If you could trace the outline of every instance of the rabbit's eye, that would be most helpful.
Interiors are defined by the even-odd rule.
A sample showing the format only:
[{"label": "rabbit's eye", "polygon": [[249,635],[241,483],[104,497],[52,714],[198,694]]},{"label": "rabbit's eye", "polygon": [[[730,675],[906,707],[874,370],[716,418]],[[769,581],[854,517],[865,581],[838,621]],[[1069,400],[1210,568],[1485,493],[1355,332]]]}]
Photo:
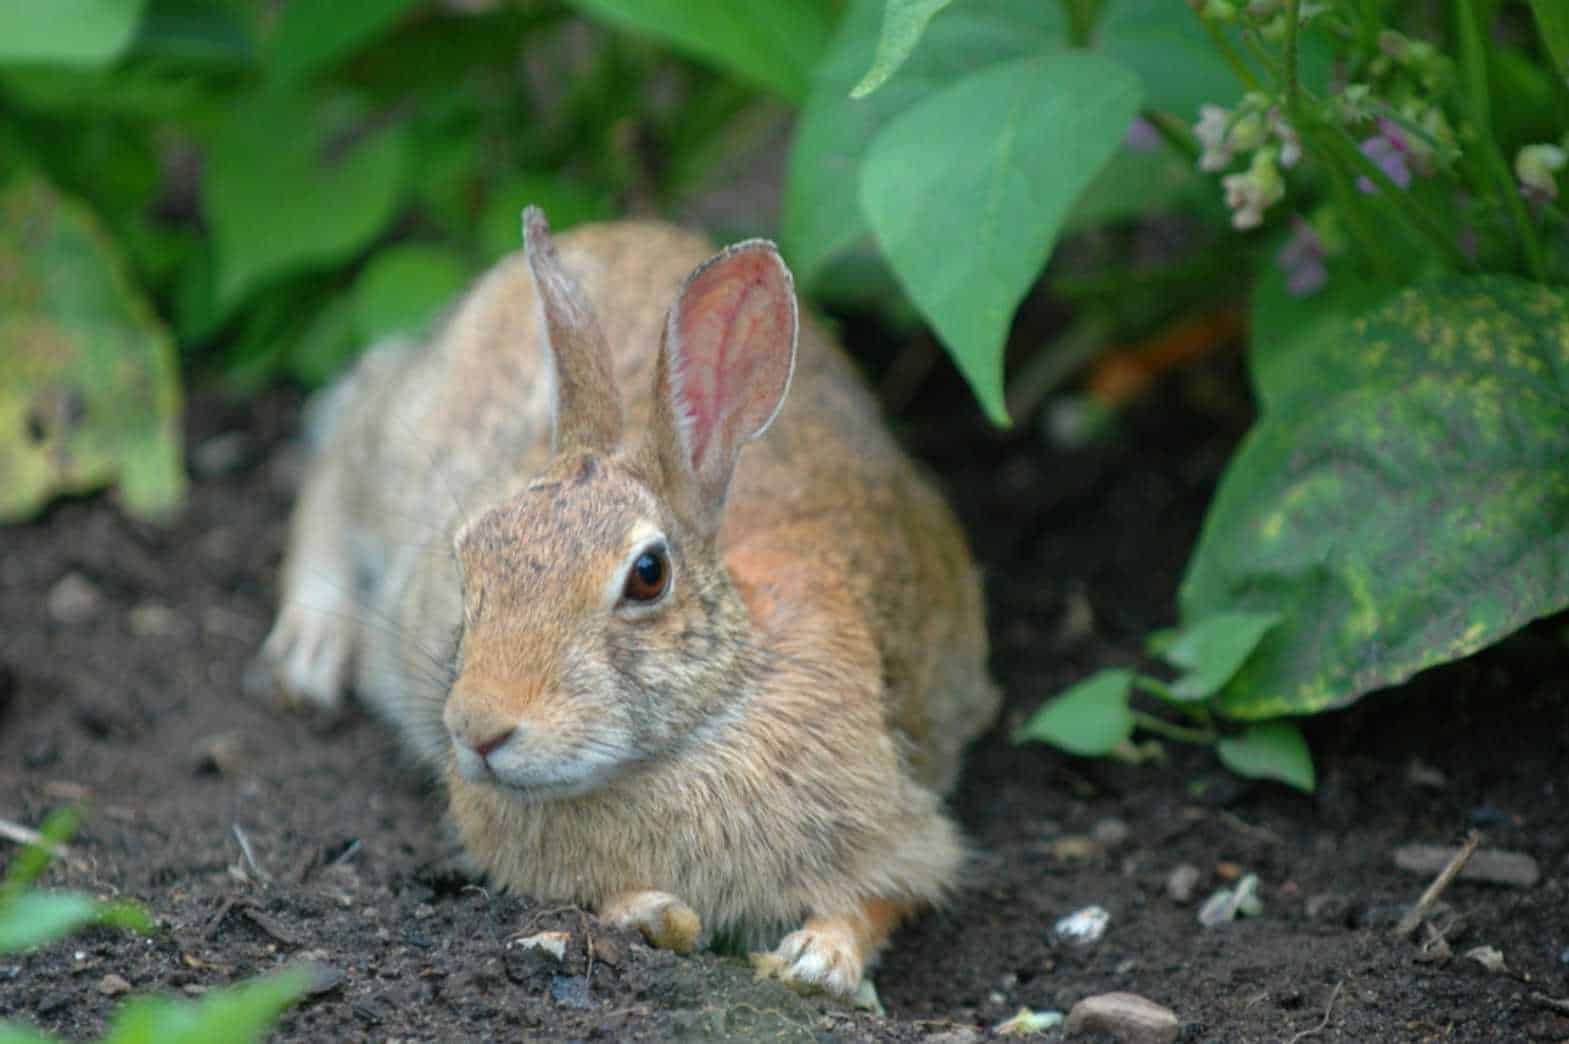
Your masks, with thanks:
[{"label": "rabbit's eye", "polygon": [[624,598],[630,602],[649,603],[658,599],[667,589],[670,569],[665,549],[661,546],[653,546],[641,553],[633,563],[627,575],[623,592]]}]

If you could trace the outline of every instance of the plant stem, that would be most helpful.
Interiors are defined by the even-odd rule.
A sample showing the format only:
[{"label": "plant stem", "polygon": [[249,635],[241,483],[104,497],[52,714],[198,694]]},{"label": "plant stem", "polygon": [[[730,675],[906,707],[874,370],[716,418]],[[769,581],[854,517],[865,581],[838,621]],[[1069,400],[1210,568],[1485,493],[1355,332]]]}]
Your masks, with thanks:
[{"label": "plant stem", "polygon": [[1461,79],[1463,100],[1475,130],[1481,162],[1497,193],[1501,196],[1515,226],[1531,277],[1539,282],[1545,282],[1547,273],[1545,254],[1535,227],[1515,185],[1514,178],[1500,150],[1492,129],[1490,100],[1487,79],[1485,48],[1473,0],[1457,0],[1455,12],[1462,73]]},{"label": "plant stem", "polygon": [[1213,20],[1198,13],[1202,25],[1219,53],[1231,68],[1246,90],[1251,91],[1262,91],[1262,86],[1239,54]]},{"label": "plant stem", "polygon": [[1284,99],[1287,113],[1295,118],[1300,107],[1298,58],[1298,32],[1300,20],[1300,0],[1288,0],[1286,11],[1286,25],[1284,43]]},{"label": "plant stem", "polygon": [[1143,112],[1143,118],[1150,123],[1167,143],[1192,161],[1196,163],[1200,157],[1202,150],[1192,130],[1187,123],[1165,110],[1149,109]]},{"label": "plant stem", "polygon": [[1364,154],[1347,132],[1338,125],[1327,121],[1322,125],[1326,133],[1318,140],[1328,144],[1333,152],[1356,173],[1367,177],[1379,190],[1379,196],[1417,232],[1431,241],[1451,267],[1462,270],[1473,270],[1476,266],[1456,245],[1445,228],[1406,192],[1393,182],[1380,166]]},{"label": "plant stem", "polygon": [[1213,745],[1218,735],[1211,729],[1200,729],[1174,724],[1149,713],[1133,710],[1132,715],[1136,725],[1140,728],[1173,741],[1206,746]]},{"label": "plant stem", "polygon": [[1399,268],[1384,242],[1368,222],[1364,200],[1358,195],[1353,179],[1333,153],[1327,148],[1321,152],[1325,169],[1330,178],[1339,209],[1347,223],[1350,233],[1371,260],[1381,279],[1390,283],[1398,282]]}]

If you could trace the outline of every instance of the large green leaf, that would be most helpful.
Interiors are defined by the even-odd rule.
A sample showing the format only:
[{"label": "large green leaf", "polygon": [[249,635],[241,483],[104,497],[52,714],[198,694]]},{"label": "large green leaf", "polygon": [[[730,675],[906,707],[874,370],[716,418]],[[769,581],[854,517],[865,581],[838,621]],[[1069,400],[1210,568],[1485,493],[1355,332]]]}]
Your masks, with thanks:
[{"label": "large green leaf", "polygon": [[137,514],[158,514],[178,503],[184,488],[179,427],[181,398],[173,349],[168,334],[130,282],[117,248],[85,206],[62,197],[37,176],[20,176],[0,194],[0,374],[0,522],[27,518],[57,494],[83,492],[116,482],[125,508]]},{"label": "large green leaf", "polygon": [[879,129],[892,118],[932,92],[997,63],[1051,52],[1067,46],[1067,32],[1060,4],[1028,0],[967,0],[950,6],[935,17],[895,76],[869,96],[855,101],[848,94],[872,63],[883,19],[883,0],[852,0],[817,70],[792,141],[781,234],[782,246],[802,286],[811,286],[829,262],[867,238],[871,231],[855,191],[866,150]]},{"label": "large green leaf", "polygon": [[271,92],[256,95],[237,105],[214,137],[202,186],[203,202],[215,239],[217,275],[216,298],[219,312],[227,312],[256,286],[294,270],[343,261],[365,246],[391,219],[400,200],[406,148],[403,128],[366,129],[355,106],[340,98],[339,104],[319,105],[306,94]]},{"label": "large green leaf", "polygon": [[0,63],[30,63],[70,65],[104,65],[120,57],[130,46],[147,0],[9,0],[0,4]]},{"label": "large green leaf", "polygon": [[1221,483],[1182,588],[1184,620],[1228,610],[1280,613],[1281,620],[1217,699],[1220,711],[1243,719],[1299,714],[1350,703],[1368,691],[1399,683],[1421,669],[1475,652],[1538,617],[1569,606],[1569,300],[1560,292],[1509,277],[1484,275],[1413,287],[1349,326],[1333,345],[1312,355],[1311,372],[1293,382],[1294,395],[1273,404],[1244,442]]},{"label": "large green leaf", "polygon": [[821,56],[829,34],[828,5],[820,0],[748,0],[744,4],[728,0],[572,0],[573,5],[614,25],[656,38],[722,69],[741,80],[760,86],[796,103],[806,96],[809,73]]},{"label": "large green leaf", "polygon": [[351,291],[351,307],[356,331],[363,345],[393,334],[416,334],[426,327],[468,282],[471,272],[462,257],[448,247],[410,242],[377,253],[356,279]]},{"label": "large green leaf", "polygon": [[883,252],[911,298],[936,329],[991,418],[1006,423],[1002,386],[1002,351],[1015,308],[1043,268],[1068,209],[1117,148],[1139,106],[1140,88],[1134,75],[1118,63],[1089,54],[1068,53],[1015,61],[988,68],[932,95],[900,115],[879,133],[864,161],[860,198]]},{"label": "large green leaf", "polygon": [[1270,721],[1251,725],[1238,735],[1221,738],[1216,745],[1216,754],[1227,768],[1241,776],[1279,781],[1311,794],[1316,784],[1316,775],[1310,751],[1299,728],[1290,721]]},{"label": "large green leaf", "polygon": [[352,53],[392,27],[415,0],[336,0],[314,2],[286,3],[267,47],[266,64],[269,73],[282,83],[304,78]]}]

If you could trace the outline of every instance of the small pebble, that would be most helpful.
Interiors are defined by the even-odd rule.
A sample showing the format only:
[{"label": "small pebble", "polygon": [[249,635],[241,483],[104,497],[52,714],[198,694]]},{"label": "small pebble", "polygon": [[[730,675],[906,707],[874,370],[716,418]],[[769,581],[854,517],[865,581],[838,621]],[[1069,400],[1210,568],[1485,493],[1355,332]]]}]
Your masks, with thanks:
[{"label": "small pebble", "polygon": [[1085,998],[1074,1005],[1068,1016],[1064,1031],[1066,1038],[1082,1033],[1101,1033],[1128,1044],[1172,1044],[1177,1038],[1181,1028],[1180,1020],[1172,1010],[1138,995],[1124,992],[1114,992]]},{"label": "small pebble", "polygon": [[1058,939],[1076,945],[1090,945],[1100,940],[1104,934],[1109,923],[1110,913],[1099,905],[1093,905],[1079,910],[1060,919],[1054,924],[1053,933]]},{"label": "small pebble", "polygon": [[108,997],[117,997],[129,992],[132,988],[131,984],[123,977],[114,973],[108,973],[100,980],[97,987],[100,993]]},{"label": "small pebble", "polygon": [[1131,830],[1127,823],[1117,817],[1108,817],[1095,823],[1091,830],[1091,839],[1103,848],[1112,849],[1125,843],[1131,835]]},{"label": "small pebble", "polygon": [[141,638],[176,636],[182,629],[181,617],[172,609],[162,604],[149,602],[136,605],[129,612],[127,618],[128,627],[133,636]]},{"label": "small pebble", "polygon": [[46,608],[51,618],[60,623],[69,625],[85,622],[98,614],[104,598],[98,587],[80,573],[74,571],[65,575],[52,586],[46,596]]},{"label": "small pebble", "polygon": [[1196,866],[1184,863],[1174,868],[1167,877],[1165,888],[1168,896],[1175,902],[1184,906],[1192,900],[1201,877],[1201,872]]},{"label": "small pebble", "polygon": [[192,449],[190,457],[191,470],[200,478],[216,478],[236,471],[247,461],[251,452],[251,439],[248,433],[241,431],[230,431],[209,437]]}]

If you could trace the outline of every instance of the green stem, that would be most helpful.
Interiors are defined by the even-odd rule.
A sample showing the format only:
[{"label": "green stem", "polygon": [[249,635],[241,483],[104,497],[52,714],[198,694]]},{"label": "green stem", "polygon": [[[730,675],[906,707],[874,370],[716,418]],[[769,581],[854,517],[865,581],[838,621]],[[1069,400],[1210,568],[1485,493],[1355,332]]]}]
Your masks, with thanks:
[{"label": "green stem", "polygon": [[1490,100],[1487,79],[1485,48],[1474,3],[1470,0],[1456,0],[1457,33],[1462,73],[1461,79],[1464,103],[1475,129],[1480,158],[1496,192],[1501,196],[1515,226],[1532,278],[1539,282],[1545,281],[1547,272],[1545,253],[1534,225],[1516,187],[1513,175],[1500,151],[1492,129]]},{"label": "green stem", "polygon": [[1339,210],[1346,221],[1349,231],[1364,253],[1369,257],[1382,280],[1387,283],[1399,282],[1399,267],[1389,250],[1368,219],[1366,201],[1359,195],[1353,179],[1336,157],[1327,149],[1322,149],[1321,155],[1325,169],[1330,178]]},{"label": "green stem", "polygon": [[1202,149],[1189,125],[1174,115],[1163,110],[1150,109],[1143,112],[1143,118],[1152,125],[1166,142],[1196,164],[1201,155]]},{"label": "green stem", "polygon": [[1132,716],[1137,726],[1144,730],[1174,741],[1197,745],[1210,746],[1216,742],[1217,734],[1211,729],[1194,728],[1175,724],[1148,713],[1134,710]]},{"label": "green stem", "polygon": [[1262,86],[1239,54],[1212,19],[1199,15],[1200,21],[1213,44],[1247,91],[1262,91]]},{"label": "green stem", "polygon": [[1300,19],[1300,0],[1288,0],[1286,11],[1286,25],[1284,43],[1284,59],[1285,105],[1287,113],[1295,118],[1300,110],[1298,56],[1298,34]]},{"label": "green stem", "polygon": [[1357,174],[1367,177],[1379,190],[1379,197],[1415,231],[1426,238],[1436,247],[1451,268],[1471,271],[1475,266],[1456,245],[1443,225],[1394,182],[1375,162],[1365,155],[1344,129],[1332,123],[1324,123],[1325,134],[1319,139]]}]

